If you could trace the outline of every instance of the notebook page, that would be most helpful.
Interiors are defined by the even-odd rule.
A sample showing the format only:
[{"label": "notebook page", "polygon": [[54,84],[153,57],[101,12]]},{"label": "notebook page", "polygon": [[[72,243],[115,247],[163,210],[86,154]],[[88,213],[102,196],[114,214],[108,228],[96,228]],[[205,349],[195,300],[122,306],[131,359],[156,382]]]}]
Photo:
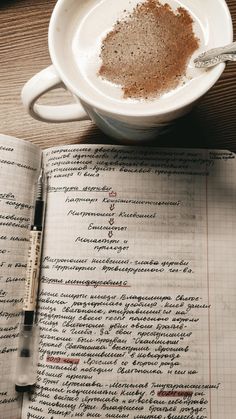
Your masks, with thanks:
[{"label": "notebook page", "polygon": [[0,419],[19,419],[21,416],[21,401],[18,397],[15,392],[14,374],[15,370],[15,359],[18,340],[18,325],[23,303],[25,272],[27,258],[28,242],[28,236],[32,206],[33,190],[37,172],[39,168],[41,158],[39,148],[29,143],[4,135],[0,135],[0,370],[1,374],[0,389]]},{"label": "notebook page", "polygon": [[207,209],[207,241],[208,263],[207,269],[209,294],[209,301],[212,308],[209,314],[209,356],[210,360],[209,379],[211,383],[214,380],[220,382],[220,389],[218,396],[214,392],[209,394],[211,405],[211,418],[234,418],[236,409],[236,354],[235,350],[236,338],[236,284],[235,280],[236,268],[235,256],[236,254],[236,188],[235,155],[222,152],[212,152],[208,153],[215,163],[212,169],[213,175],[207,178],[206,183]]},{"label": "notebook page", "polygon": [[101,418],[158,419],[233,419],[235,408],[235,370],[234,351],[235,333],[233,314],[235,310],[235,286],[233,280],[235,269],[235,227],[236,223],[235,200],[235,156],[231,153],[190,150],[180,150],[99,146],[74,146],[47,150],[44,154],[49,180],[45,239],[43,257],[39,312],[40,336],[40,356],[36,391],[32,401],[24,404],[23,419],[96,417]]}]

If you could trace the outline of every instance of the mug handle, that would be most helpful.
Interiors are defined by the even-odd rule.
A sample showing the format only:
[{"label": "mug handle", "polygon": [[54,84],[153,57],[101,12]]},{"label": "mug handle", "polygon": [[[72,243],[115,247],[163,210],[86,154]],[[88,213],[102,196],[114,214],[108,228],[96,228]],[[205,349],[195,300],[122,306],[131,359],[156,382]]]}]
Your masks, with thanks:
[{"label": "mug handle", "polygon": [[59,87],[64,87],[64,86],[56,70],[53,65],[51,65],[33,76],[24,86],[21,93],[22,101],[28,112],[32,117],[40,121],[49,122],[66,122],[86,120],[90,119],[80,103],[55,106],[45,105],[40,105],[35,102],[44,94],[49,91]]}]

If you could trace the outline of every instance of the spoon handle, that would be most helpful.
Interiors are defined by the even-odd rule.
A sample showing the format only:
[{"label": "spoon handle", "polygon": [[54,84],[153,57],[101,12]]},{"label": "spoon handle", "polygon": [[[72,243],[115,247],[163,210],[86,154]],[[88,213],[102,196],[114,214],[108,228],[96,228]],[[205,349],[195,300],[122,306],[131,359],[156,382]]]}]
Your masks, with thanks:
[{"label": "spoon handle", "polygon": [[236,61],[236,42],[234,42],[224,47],[216,48],[215,48],[208,51],[204,52],[197,57],[194,61],[195,65],[195,67],[200,68],[207,67],[211,67],[220,63],[227,61]]}]

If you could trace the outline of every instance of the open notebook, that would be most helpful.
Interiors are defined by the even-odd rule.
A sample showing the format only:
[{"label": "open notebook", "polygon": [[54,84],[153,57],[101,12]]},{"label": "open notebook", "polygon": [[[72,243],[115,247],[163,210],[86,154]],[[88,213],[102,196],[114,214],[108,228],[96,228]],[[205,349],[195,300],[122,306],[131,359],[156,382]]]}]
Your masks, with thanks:
[{"label": "open notebook", "polygon": [[[236,410],[236,206],[236,161],[233,153],[223,151],[168,149],[89,145],[66,146],[42,151],[32,144],[1,135],[0,140],[0,296],[0,419],[121,418],[138,419],[234,419]],[[30,221],[35,184],[40,166],[41,156],[48,178],[48,194],[38,314],[40,331],[37,386],[30,402],[26,395],[22,406],[14,390],[14,363],[18,341],[17,335],[22,306]]]}]

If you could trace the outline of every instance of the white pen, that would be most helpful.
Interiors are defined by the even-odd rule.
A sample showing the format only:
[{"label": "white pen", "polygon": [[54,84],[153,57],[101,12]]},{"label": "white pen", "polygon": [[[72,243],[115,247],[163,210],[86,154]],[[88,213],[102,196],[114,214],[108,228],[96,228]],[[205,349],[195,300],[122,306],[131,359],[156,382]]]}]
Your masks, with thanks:
[{"label": "white pen", "polygon": [[36,356],[38,348],[38,327],[36,323],[36,315],[38,295],[40,270],[42,243],[43,245],[43,236],[46,200],[46,179],[42,169],[37,182],[37,187],[34,211],[34,217],[30,232],[30,243],[29,247],[26,274],[25,291],[23,307],[23,322],[20,327],[18,351],[16,370],[16,376],[15,387],[16,391],[21,393],[29,391],[36,381]]}]

